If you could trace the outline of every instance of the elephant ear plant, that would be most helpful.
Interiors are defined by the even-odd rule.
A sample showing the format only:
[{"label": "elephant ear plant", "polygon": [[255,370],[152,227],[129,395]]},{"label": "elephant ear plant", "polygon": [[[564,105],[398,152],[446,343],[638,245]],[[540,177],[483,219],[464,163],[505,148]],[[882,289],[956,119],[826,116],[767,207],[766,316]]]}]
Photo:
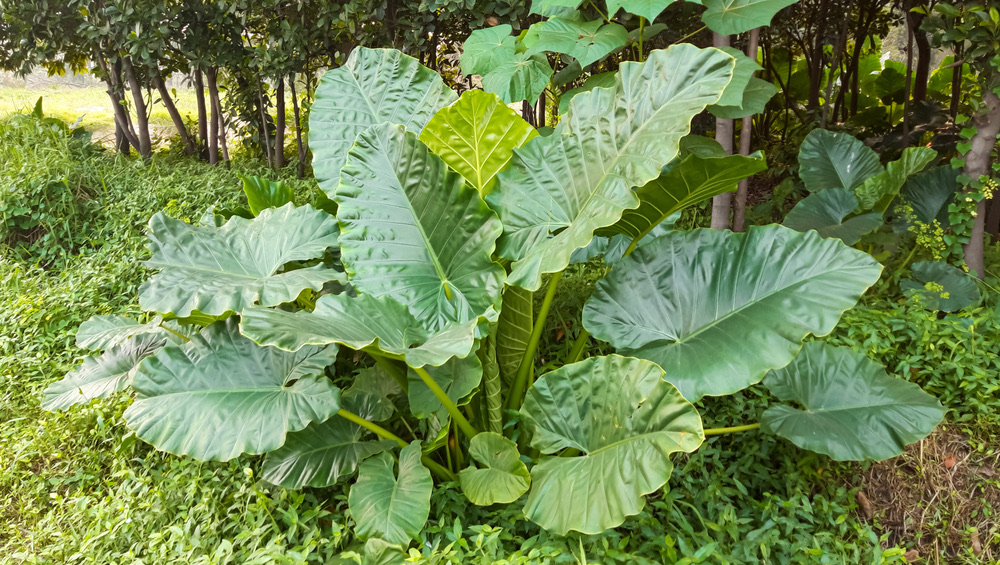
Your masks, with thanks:
[{"label": "elephant ear plant", "polygon": [[[263,479],[292,489],[352,481],[348,501],[357,536],[404,547],[421,534],[435,482],[457,482],[473,504],[522,503],[526,518],[555,533],[597,533],[619,525],[644,507],[644,496],[664,488],[673,470],[672,453],[695,451],[709,434],[759,427],[836,459],[887,458],[930,432],[944,415],[938,402],[910,383],[892,378],[860,353],[802,340],[827,334],[882,272],[878,262],[838,241],[772,224],[741,233],[671,230],[668,218],[687,207],[735,188],[738,180],[762,169],[762,156],[727,158],[707,141],[688,136],[690,121],[733,87],[735,59],[723,51],[680,44],[621,65],[612,86],[577,94],[553,133],[541,137],[493,94],[472,90],[457,98],[434,73],[398,51],[357,48],[345,65],[323,76],[311,117],[311,143],[321,188],[336,205],[336,214],[279,200],[250,219],[235,216],[219,227],[213,218],[198,226],[156,215],[150,222],[150,267],[159,270],[140,291],[140,304],[156,316],[148,323],[104,317],[89,321],[80,329],[80,346],[105,350],[45,392],[45,407],[56,410],[131,387],[135,398],[124,417],[137,436],[166,452],[220,462],[243,454],[264,454]],[[542,374],[534,355],[562,272],[596,238],[627,243],[583,310],[585,328],[617,349],[617,354],[581,359],[589,335],[585,331],[565,365]],[[705,395],[728,395],[762,381],[781,402],[765,411],[760,424],[706,431],[694,403]],[[532,293],[545,289],[536,312]]]}]

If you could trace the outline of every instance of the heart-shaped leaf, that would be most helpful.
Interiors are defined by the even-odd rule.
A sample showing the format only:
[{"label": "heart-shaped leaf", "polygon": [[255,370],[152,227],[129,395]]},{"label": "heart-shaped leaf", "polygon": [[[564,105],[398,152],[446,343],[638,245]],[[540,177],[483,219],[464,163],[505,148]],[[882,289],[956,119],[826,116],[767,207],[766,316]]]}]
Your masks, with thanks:
[{"label": "heart-shaped leaf", "polygon": [[528,490],[530,483],[530,475],[518,452],[516,443],[504,437],[498,433],[482,432],[473,437],[469,446],[469,454],[481,467],[470,466],[459,473],[462,491],[472,503],[483,506],[499,503],[512,503]]},{"label": "heart-shaped leaf", "polygon": [[334,218],[309,206],[298,207],[289,204],[277,209],[266,209],[254,220],[233,216],[223,227],[194,226],[159,213],[150,218],[149,246],[153,256],[144,264],[160,271],[140,288],[139,301],[141,308],[185,318],[196,312],[214,316],[241,311],[254,304],[272,306],[293,300],[305,289],[319,290],[328,281],[346,282],[343,273],[321,266],[279,272],[288,262],[322,257],[326,249],[338,245],[338,227]]},{"label": "heart-shaped leaf", "polygon": [[922,174],[910,178],[904,185],[900,193],[903,200],[912,207],[915,218],[923,223],[930,224],[936,219],[943,226],[948,224],[948,208],[960,186],[956,179],[959,171],[948,165],[933,168]]},{"label": "heart-shaped leaf", "polygon": [[702,17],[703,22],[714,32],[724,35],[733,35],[746,32],[755,28],[769,25],[773,17],[782,9],[794,3],[798,0],[689,0],[703,5],[707,8]]},{"label": "heart-shaped leaf", "polygon": [[840,188],[853,191],[868,179],[884,172],[884,168],[880,163],[877,153],[849,134],[817,129],[808,134],[800,147],[799,156],[799,175],[808,190],[812,192],[830,188]]},{"label": "heart-shaped leaf", "polygon": [[921,171],[937,157],[937,152],[927,147],[909,147],[904,150],[900,159],[887,164],[885,171],[867,180],[854,191],[859,201],[859,210],[873,210],[880,213],[886,212],[894,199],[910,176]]},{"label": "heart-shaped leaf", "polygon": [[817,342],[807,343],[791,364],[768,375],[763,382],[782,402],[794,402],[802,408],[781,404],[768,408],[760,419],[763,431],[783,437],[802,448],[825,454],[838,461],[872,459],[881,461],[901,454],[905,446],[925,438],[943,419],[945,412],[939,401],[915,384],[887,375],[883,368],[858,352]]},{"label": "heart-shaped leaf", "polygon": [[260,177],[247,175],[238,177],[243,181],[243,189],[248,201],[249,208],[254,216],[258,216],[262,210],[269,208],[277,208],[294,201],[294,193],[291,187],[280,181],[273,181]]},{"label": "heart-shaped leaf", "polygon": [[607,0],[608,16],[613,17],[620,9],[624,8],[627,12],[644,17],[650,22],[653,22],[665,8],[676,0]]},{"label": "heart-shaped leaf", "polygon": [[541,377],[528,392],[520,413],[534,430],[531,446],[548,455],[570,447],[584,454],[578,457],[543,457],[531,471],[532,485],[524,510],[526,517],[560,536],[572,529],[587,534],[596,534],[619,525],[629,516],[638,513],[644,506],[644,495],[657,491],[667,482],[672,470],[669,454],[677,451],[690,452],[698,448],[704,439],[701,420],[695,408],[683,398],[674,386],[662,380],[663,370],[647,361],[616,356],[592,358],[560,368]]},{"label": "heart-shaped leaf", "polygon": [[981,298],[980,292],[974,278],[960,269],[946,263],[921,261],[912,265],[912,279],[904,280],[899,284],[907,297],[919,297],[920,302],[926,309],[949,312],[954,312],[978,302]]},{"label": "heart-shaped leaf", "polygon": [[452,171],[412,133],[397,125],[383,124],[364,131],[350,152],[335,196],[341,228],[341,257],[353,285],[358,291],[376,296],[391,297],[408,306],[415,317],[425,321],[425,327],[435,330],[474,319],[493,307],[499,307],[504,270],[490,258],[503,226],[474,189],[467,186],[460,175]]},{"label": "heart-shaped leaf", "polygon": [[553,74],[553,70],[544,54],[516,53],[511,59],[506,59],[494,69],[482,77],[483,88],[487,91],[497,95],[507,104],[526,100],[532,102],[536,101],[544,90]]},{"label": "heart-shaped leaf", "polygon": [[374,537],[405,547],[411,539],[418,536],[429,515],[433,482],[429,471],[421,464],[421,446],[417,440],[400,451],[399,457],[398,474],[394,472],[394,459],[389,453],[382,453],[368,459],[360,465],[358,477],[349,494],[348,501],[351,514],[356,523],[355,534],[362,539]]},{"label": "heart-shaped leaf", "polygon": [[852,191],[839,188],[830,188],[810,195],[796,204],[794,208],[788,213],[783,223],[787,227],[802,232],[815,229],[823,238],[838,238],[848,245],[854,245],[865,235],[879,228],[884,222],[882,214],[877,212],[857,216],[847,219],[858,206],[858,200]]},{"label": "heart-shaped leaf", "polygon": [[[446,393],[449,398],[457,405],[479,385],[483,376],[483,367],[477,355],[470,355],[465,358],[453,358],[440,367],[429,367],[426,372]],[[440,422],[446,422],[449,417],[445,408],[416,372],[411,369],[408,373],[408,395],[411,413],[418,418],[437,417]]]},{"label": "heart-shaped leaf", "polygon": [[95,315],[80,325],[76,334],[76,345],[82,349],[103,350],[118,345],[131,337],[146,334],[156,334],[167,333],[160,326],[162,318],[158,316],[154,317],[150,322],[143,324],[125,316],[115,315]]},{"label": "heart-shaped leaf", "polygon": [[771,82],[755,77],[751,77],[741,94],[742,98],[735,104],[730,106],[718,105],[712,105],[708,109],[711,114],[720,119],[739,119],[758,114],[764,111],[768,103],[778,91],[777,87]]},{"label": "heart-shaped leaf", "polygon": [[497,68],[513,60],[516,53],[516,38],[511,35],[512,29],[510,25],[504,24],[489,28],[474,30],[464,42],[460,59],[460,64],[463,75],[485,75]]},{"label": "heart-shaped leaf", "polygon": [[338,412],[340,404],[339,391],[324,374],[324,369],[336,360],[337,347],[305,347],[294,353],[257,345],[241,335],[235,318],[211,325],[183,346],[167,346],[141,364],[133,379],[132,386],[138,397],[125,412],[125,420],[138,437],[164,451],[201,460],[226,461],[243,453],[258,454],[277,449],[285,442],[286,433],[302,430],[311,422],[321,422]]},{"label": "heart-shaped leaf", "polygon": [[880,278],[881,266],[870,256],[812,232],[800,233],[781,226],[752,227],[744,234],[702,229],[691,232],[673,232],[642,246],[615,265],[607,277],[599,283],[583,310],[583,324],[595,337],[610,342],[620,353],[654,361],[666,371],[666,378],[690,400],[734,393],[760,380],[768,370],[785,366],[794,356],[807,334],[826,335],[834,328],[842,313],[855,304],[865,290]]},{"label": "heart-shaped leaf", "polygon": [[587,21],[577,12],[571,17],[555,17],[537,24],[538,40],[529,51],[535,53],[546,51],[567,54],[576,59],[582,67],[586,67],[625,45],[628,37],[628,32],[623,26],[613,23],[606,24],[601,20]]}]

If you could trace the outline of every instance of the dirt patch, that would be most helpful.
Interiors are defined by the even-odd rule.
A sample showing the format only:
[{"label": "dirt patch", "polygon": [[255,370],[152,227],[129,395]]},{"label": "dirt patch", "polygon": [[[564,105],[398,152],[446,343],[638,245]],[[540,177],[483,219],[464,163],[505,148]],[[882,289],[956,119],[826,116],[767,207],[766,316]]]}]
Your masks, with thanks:
[{"label": "dirt patch", "polygon": [[871,466],[864,474],[862,489],[858,496],[859,512],[866,518],[876,520],[876,526],[890,534],[888,542],[892,545],[915,545],[923,563],[950,563],[960,555],[969,556],[971,551],[982,563],[996,563],[1000,556],[1000,545],[993,541],[1000,532],[995,514],[1000,508],[1000,454],[995,446],[983,445],[955,425],[940,427],[926,439],[909,446],[902,456]]}]

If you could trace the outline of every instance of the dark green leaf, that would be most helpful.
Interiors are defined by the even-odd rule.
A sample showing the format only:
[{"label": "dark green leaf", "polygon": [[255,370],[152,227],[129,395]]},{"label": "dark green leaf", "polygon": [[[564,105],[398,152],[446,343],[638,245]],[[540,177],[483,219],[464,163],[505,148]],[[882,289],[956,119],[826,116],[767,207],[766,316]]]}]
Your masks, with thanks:
[{"label": "dark green leaf", "polygon": [[877,212],[861,215],[848,219],[858,206],[858,201],[853,192],[840,188],[830,188],[810,195],[796,204],[794,208],[788,213],[783,223],[787,227],[802,232],[815,229],[823,238],[838,238],[848,245],[854,245],[865,235],[879,228],[884,222],[882,214]]},{"label": "dark green leaf", "polygon": [[912,264],[912,279],[902,280],[900,285],[907,297],[919,297],[920,304],[929,309],[950,312],[954,312],[979,302],[981,295],[974,278],[960,269],[943,262],[931,262],[923,261]]}]

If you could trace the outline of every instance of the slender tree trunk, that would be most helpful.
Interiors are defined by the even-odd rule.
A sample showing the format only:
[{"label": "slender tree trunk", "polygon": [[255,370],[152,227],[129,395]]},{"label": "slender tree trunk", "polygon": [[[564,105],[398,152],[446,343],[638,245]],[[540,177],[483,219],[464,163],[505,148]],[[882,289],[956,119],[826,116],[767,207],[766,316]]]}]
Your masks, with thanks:
[{"label": "slender tree trunk", "polygon": [[[724,193],[714,197],[712,203],[712,211],[710,225],[712,229],[724,230],[730,227],[732,207],[732,193]],[[733,154],[734,120],[716,118],[716,139],[728,155]],[[713,33],[713,47],[729,46],[731,42],[729,36],[716,33]]]},{"label": "slender tree trunk", "polygon": [[[748,193],[749,179],[744,179],[739,182],[733,209],[733,231],[742,233],[745,229],[745,216]],[[740,154],[746,156],[750,155],[752,146],[753,122],[753,117],[749,116],[742,119],[740,134]],[[749,57],[755,61],[758,49],[760,28],[754,28],[750,33],[747,52]]]},{"label": "slender tree trunk", "polygon": [[953,120],[957,118],[961,99],[962,73],[964,65],[962,61],[963,54],[960,46],[955,46],[955,59],[952,80],[952,94],[950,108],[950,114]]},{"label": "slender tree trunk", "polygon": [[263,139],[264,145],[263,149],[270,169],[275,167],[272,157],[270,136],[267,124],[264,99],[260,76],[256,76],[256,85],[260,110],[261,125],[260,127]]},{"label": "slender tree trunk", "polygon": [[297,164],[297,175],[300,179],[305,177],[305,168],[306,152],[302,137],[300,112],[295,84],[295,73],[292,73],[289,83],[292,100],[293,114],[295,122],[295,134],[298,159]]},{"label": "slender tree trunk", "polygon": [[[825,129],[828,124],[830,116],[832,95],[834,82],[834,73],[838,73],[841,65],[842,54],[846,49],[848,23],[848,19],[845,18],[836,44],[833,48],[834,53],[832,62],[830,67],[824,101],[821,114],[821,128]],[[836,121],[836,113],[832,116]]]},{"label": "slender tree trunk", "polygon": [[986,232],[996,237],[1000,237],[1000,197],[995,196],[988,202],[987,209],[988,209],[985,228]]},{"label": "slender tree trunk", "polygon": [[159,94],[163,104],[171,118],[185,148],[185,154],[192,155],[195,153],[195,147],[192,141],[185,125],[182,117],[175,105],[165,84],[159,69],[151,69],[153,83]]},{"label": "slender tree trunk", "polygon": [[116,140],[116,148],[126,155],[130,153],[129,146],[139,149],[139,142],[133,129],[127,109],[124,105],[124,93],[121,87],[121,74],[120,63],[116,62],[109,66],[103,56],[98,55],[96,59],[104,74],[107,87],[107,93],[111,101],[116,125],[116,137],[120,133],[126,144],[122,144]]},{"label": "slender tree trunk", "polygon": [[[926,100],[932,54],[930,40],[927,34],[920,27],[926,16],[918,12],[907,11],[907,18],[912,39],[916,46],[918,57],[912,87],[912,101],[917,102]],[[910,2],[910,8],[916,7],[916,2]]]},{"label": "slender tree trunk", "polygon": [[[910,134],[910,121],[909,123],[911,104],[913,77],[913,67],[914,59],[913,55],[914,37],[914,31],[911,24],[911,18],[906,17],[907,47],[907,59],[905,91],[902,126],[904,147],[908,147],[911,145]],[[908,4],[904,3],[904,6]]]},{"label": "slender tree trunk", "polygon": [[205,87],[204,74],[201,69],[194,70],[194,82],[198,116],[198,133],[199,139],[202,145],[201,150],[201,155],[203,159],[209,159],[208,150],[209,146],[208,137],[208,121],[207,108],[205,98]]},{"label": "slender tree trunk", "polygon": [[139,142],[139,150],[140,154],[144,159],[148,159],[152,156],[152,152],[147,107],[142,89],[129,57],[123,57],[122,60],[124,73],[130,87],[136,112],[136,117],[137,135]]},{"label": "slender tree trunk", "polygon": [[[984,106],[973,119],[973,124],[978,129],[971,141],[972,146],[967,155],[963,173],[974,181],[991,171],[991,154],[1000,130],[1000,97],[991,91],[985,91],[983,95]],[[982,200],[978,205],[969,242],[964,247],[965,261],[971,272],[981,279],[985,275],[984,260],[984,240],[986,207],[986,201]]]},{"label": "slender tree trunk", "polygon": [[130,145],[121,126],[116,118],[114,122],[115,124],[115,149],[119,152],[126,155],[130,154]]},{"label": "slender tree trunk", "polygon": [[275,168],[281,168],[285,166],[284,149],[284,144],[286,129],[286,121],[285,110],[286,106],[285,93],[285,77],[281,74],[278,78],[276,93],[275,126],[274,153],[274,158]]},{"label": "slender tree trunk", "polygon": [[217,67],[209,67],[205,72],[212,114],[209,123],[209,131],[207,139],[206,137],[208,148],[208,157],[209,163],[214,165],[218,163],[219,159],[218,130],[221,119],[218,113],[218,109],[222,106],[217,104],[218,96],[218,87],[217,83],[218,71]]},{"label": "slender tree trunk", "polygon": [[218,144],[221,149],[222,156],[227,169],[230,168],[230,161],[226,137],[226,123],[224,115],[222,111],[221,100],[218,96],[212,98],[213,110],[213,120],[217,116]]}]

